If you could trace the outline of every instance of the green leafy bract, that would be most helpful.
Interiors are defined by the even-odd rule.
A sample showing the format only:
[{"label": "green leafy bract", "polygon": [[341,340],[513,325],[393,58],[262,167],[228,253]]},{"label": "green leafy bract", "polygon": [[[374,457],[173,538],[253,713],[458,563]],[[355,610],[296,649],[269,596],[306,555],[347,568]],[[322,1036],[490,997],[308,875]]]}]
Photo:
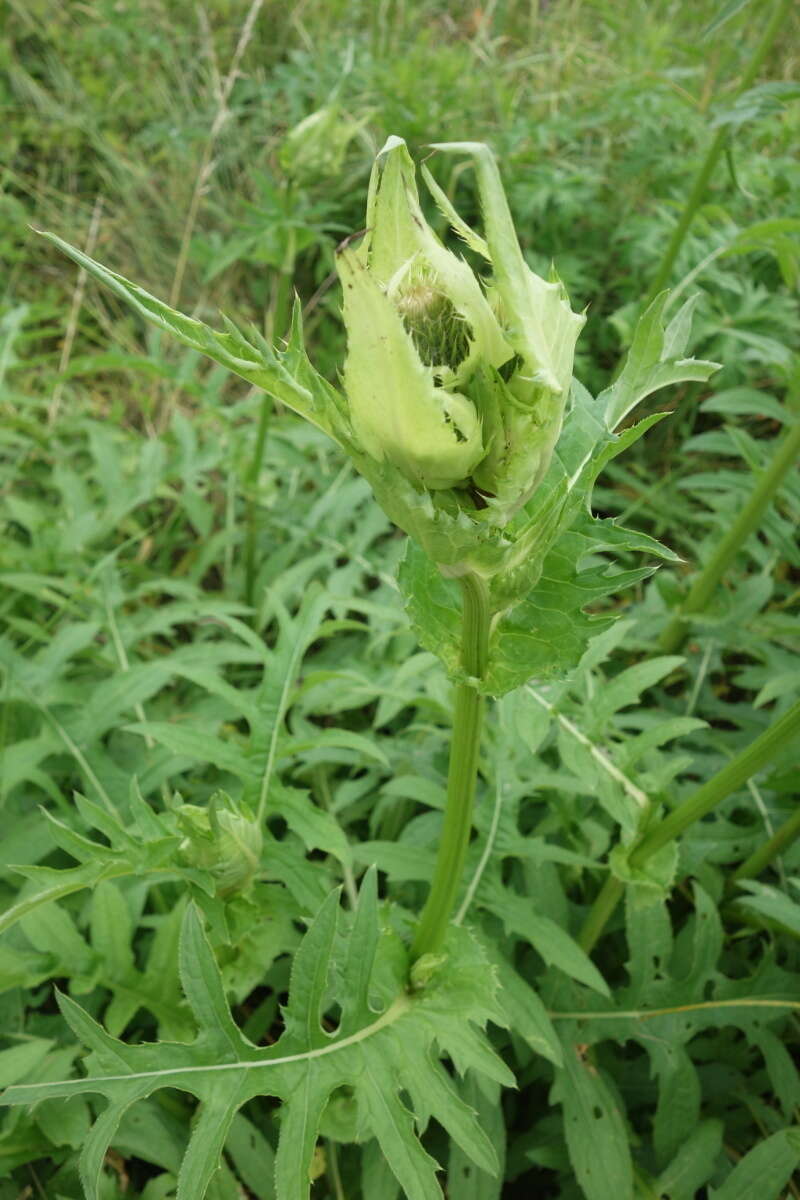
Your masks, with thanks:
[{"label": "green leafy bract", "polygon": [[[491,634],[489,666],[483,686],[489,694],[501,695],[535,677],[542,679],[563,674],[576,664],[591,637],[603,631],[615,618],[614,612],[586,614],[585,609],[647,577],[654,568],[648,566],[624,570],[602,557],[639,554],[676,562],[674,553],[647,535],[625,529],[609,519],[593,519],[589,513],[593,486],[604,466],[666,416],[659,412],[616,434],[616,427],[642,399],[659,388],[685,379],[707,379],[717,364],[680,357],[688,339],[693,301],[688,300],[666,329],[662,327],[666,293],[658,297],[642,317],[623,370],[615,383],[594,400],[579,383],[573,380],[572,399],[556,449],[543,482],[501,537],[477,542],[468,560],[472,568],[489,576],[491,606],[497,615]],[[440,656],[451,675],[459,675],[457,592],[414,547],[410,547],[399,578],[414,626],[422,644]],[[438,555],[433,561],[444,565],[458,557]]]}]

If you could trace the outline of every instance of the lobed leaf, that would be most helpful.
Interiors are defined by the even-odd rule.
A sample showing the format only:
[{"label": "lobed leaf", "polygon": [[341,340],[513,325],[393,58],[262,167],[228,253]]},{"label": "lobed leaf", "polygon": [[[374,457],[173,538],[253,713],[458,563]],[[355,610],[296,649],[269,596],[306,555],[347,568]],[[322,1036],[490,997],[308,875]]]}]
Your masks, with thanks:
[{"label": "lobed leaf", "polygon": [[[33,1104],[53,1098],[95,1093],[105,1096],[109,1104],[95,1122],[81,1156],[81,1176],[88,1200],[97,1200],[100,1171],[117,1128],[130,1107],[164,1087],[187,1091],[201,1101],[178,1177],[178,1200],[203,1200],[216,1177],[222,1150],[239,1108],[255,1096],[275,1096],[283,1102],[281,1131],[275,1161],[276,1200],[309,1200],[309,1167],[328,1100],[339,1087],[351,1088],[373,1136],[409,1200],[441,1200],[436,1164],[418,1139],[433,1114],[464,1152],[485,1170],[497,1169],[493,1148],[439,1061],[440,1052],[450,1053],[463,1070],[488,1072],[489,1078],[507,1084],[512,1077],[486,1041],[481,1029],[488,1018],[503,1020],[494,1000],[494,977],[478,947],[465,931],[455,929],[448,945],[449,960],[418,994],[401,993],[378,1015],[369,1006],[370,971],[380,937],[374,872],[369,872],[344,942],[337,941],[338,893],[328,897],[303,940],[293,962],[284,1032],[277,1043],[263,1050],[247,1040],[233,1021],[217,966],[196,910],[190,905],[184,918],[180,952],[181,981],[198,1026],[197,1040],[129,1046],[112,1037],[69,997],[59,997],[62,1012],[80,1041],[91,1048],[86,1078],[11,1086],[2,1097],[6,1104]],[[321,1027],[321,1010],[329,998],[339,1003],[344,1017],[336,1031]],[[411,1097],[413,1110],[403,1106],[401,1089]]]}]

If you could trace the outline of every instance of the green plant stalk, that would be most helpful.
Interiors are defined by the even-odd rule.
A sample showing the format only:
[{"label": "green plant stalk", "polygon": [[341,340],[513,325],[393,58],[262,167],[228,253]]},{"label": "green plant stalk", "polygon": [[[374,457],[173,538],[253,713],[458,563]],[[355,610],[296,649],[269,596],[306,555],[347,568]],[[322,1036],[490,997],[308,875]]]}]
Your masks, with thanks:
[{"label": "green plant stalk", "polygon": [[780,487],[787,473],[800,456],[800,420],[797,420],[781,440],[771,462],[763,472],[745,505],[709,560],[698,574],[678,612],[667,625],[659,640],[658,647],[660,654],[671,654],[679,649],[689,630],[688,616],[704,611],[724,574],[747,538],[759,528],[766,508]]},{"label": "green plant stalk", "polygon": [[[278,274],[270,324],[270,341],[274,344],[285,337],[289,328],[291,313],[292,287],[294,279],[297,254],[296,230],[291,226],[287,233],[287,240],[283,261]],[[286,186],[285,205],[288,213],[293,201],[293,186],[291,180]]]},{"label": "green plant stalk", "polygon": [[580,947],[588,953],[592,950],[614,912],[624,893],[624,883],[613,874],[609,873],[603,886],[598,894],[576,939]]},{"label": "green plant stalk", "polygon": [[[253,455],[247,475],[248,494],[246,524],[245,571],[245,596],[247,604],[252,605],[254,601],[256,566],[257,520],[258,505],[256,491],[273,404],[271,395],[265,392],[262,399],[255,445]],[[294,276],[296,257],[296,239],[294,229],[290,229],[284,259],[278,275],[270,327],[270,339],[273,343],[285,336],[289,325],[291,301],[291,289]],[[292,181],[286,184],[285,202],[288,211],[292,198]]]},{"label": "green plant stalk", "polygon": [[[728,142],[728,129],[723,125],[717,132],[695,179],[682,213],[666,248],[647,295],[640,308],[641,314],[668,283],[674,263],[696,213],[704,199],[709,181],[716,165]],[[755,79],[783,23],[793,7],[793,0],[782,0],[776,6],[759,42],[732,98],[736,98],[749,88]]]},{"label": "green plant stalk", "polygon": [[[629,865],[638,870],[657,852],[680,835],[690,826],[705,816],[775,757],[778,751],[800,733],[800,699],[788,711],[720,771],[657,824],[630,853]],[[578,938],[579,943],[588,953],[596,943],[624,892],[624,884],[613,876],[609,876],[593,904]]]},{"label": "green plant stalk", "polygon": [[754,878],[760,874],[770,862],[780,854],[800,836],[800,804],[796,812],[765,842],[742,863],[733,874],[730,882],[734,883],[742,879]]},{"label": "green plant stalk", "polygon": [[685,831],[688,827],[709,813],[725,798],[744,784],[758,771],[770,763],[780,749],[800,732],[800,699],[790,709],[711,779],[677,807],[646,835],[630,856],[630,866],[640,868],[654,854]]},{"label": "green plant stalk", "polygon": [[470,838],[485,700],[475,684],[486,672],[490,618],[488,589],[483,578],[471,573],[459,578],[463,598],[461,663],[467,679],[456,685],[444,822],[430,891],[419,921],[412,947],[412,962],[426,954],[436,954],[441,950],[460,884]]},{"label": "green plant stalk", "polygon": [[262,398],[257,432],[253,454],[246,478],[247,489],[248,493],[246,523],[245,566],[245,600],[248,605],[252,605],[254,601],[256,566],[257,520],[258,505],[256,492],[272,408],[272,396],[265,392]]}]

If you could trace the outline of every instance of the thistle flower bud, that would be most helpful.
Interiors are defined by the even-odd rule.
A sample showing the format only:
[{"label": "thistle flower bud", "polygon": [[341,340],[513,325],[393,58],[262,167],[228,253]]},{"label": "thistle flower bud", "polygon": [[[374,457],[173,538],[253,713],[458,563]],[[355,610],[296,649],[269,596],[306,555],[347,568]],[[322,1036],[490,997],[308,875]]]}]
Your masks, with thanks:
[{"label": "thistle flower bud", "polygon": [[279,151],[279,161],[286,175],[295,182],[303,183],[337,175],[341,170],[349,144],[359,131],[360,125],[343,112],[339,104],[332,102],[311,113],[288,131]]},{"label": "thistle flower bud", "polygon": [[262,832],[249,809],[244,804],[238,804],[224,792],[220,791],[212,795],[207,808],[183,803],[177,810],[179,825],[185,835],[178,850],[186,865],[209,871],[215,877],[219,894],[225,896],[246,889],[259,866],[263,842]]},{"label": "thistle flower bud", "polygon": [[392,464],[420,490],[456,489],[459,508],[471,515],[488,509],[488,519],[502,526],[529,497],[547,470],[570,389],[575,341],[585,318],[572,312],[562,283],[554,276],[547,282],[533,273],[523,259],[494,159],[487,147],[471,143],[440,146],[442,150],[467,152],[475,159],[487,239],[470,230],[423,167],[429,190],[452,226],[491,267],[494,279],[483,285],[464,260],[444,247],[421,212],[413,164],[403,140],[391,137],[375,160],[368,197],[366,235],[357,250],[342,247],[337,263],[344,290],[343,314],[349,343],[343,378],[355,443],[375,460]]}]

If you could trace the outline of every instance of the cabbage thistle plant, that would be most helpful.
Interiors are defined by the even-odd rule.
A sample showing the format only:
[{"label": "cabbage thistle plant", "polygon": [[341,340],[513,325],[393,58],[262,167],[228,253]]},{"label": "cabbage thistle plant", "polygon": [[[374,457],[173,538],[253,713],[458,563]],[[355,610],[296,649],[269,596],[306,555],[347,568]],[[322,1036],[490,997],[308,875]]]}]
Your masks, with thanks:
[{"label": "cabbage thistle plant", "polygon": [[[280,1200],[305,1200],[316,1131],[332,1120],[328,1099],[337,1092],[353,1116],[352,1141],[375,1138],[394,1178],[412,1200],[438,1196],[434,1164],[416,1138],[398,1089],[405,1089],[422,1126],[432,1113],[484,1172],[496,1169],[493,1147],[437,1061],[441,1052],[489,1077],[488,1090],[512,1081],[480,1030],[487,1019],[503,1022],[489,960],[453,918],[470,839],[485,703],[532,679],[564,674],[577,664],[591,637],[614,622],[613,595],[648,575],[655,559],[672,557],[658,542],[591,514],[591,487],[604,466],[666,414],[628,422],[632,409],[655,389],[685,380],[706,380],[716,365],[683,357],[691,320],[691,300],[664,326],[665,295],[658,296],[640,320],[625,365],[613,383],[595,399],[573,378],[573,356],[585,315],[574,312],[558,275],[540,278],[522,254],[494,156],[486,146],[467,142],[435,145],[439,163],[459,156],[474,165],[483,230],[470,227],[426,167],[421,170],[434,205],[467,249],[470,261],[439,236],[422,210],[413,162],[402,139],[391,137],[375,159],[369,186],[364,234],[347,239],[337,257],[348,346],[339,387],[322,377],[307,357],[298,302],[286,343],[271,347],[256,329],[241,330],[228,320],[220,332],[174,310],[52,235],[51,240],[146,319],[265,391],[332,437],[366,479],[389,518],[410,536],[399,582],[420,643],[439,656],[455,685],[447,796],[428,899],[416,920],[402,989],[375,1012],[369,972],[379,938],[374,871],[366,875],[352,920],[346,960],[326,985],[328,962],[336,947],[337,898],[326,901],[297,952],[282,1036],[274,1047],[254,1047],[235,1027],[196,914],[187,917],[182,954],[184,986],[202,1032],[192,1047],[172,1045],[169,1071],[148,1047],[114,1045],[70,1000],[63,1011],[96,1050],[105,1076],[51,1085],[53,1096],[101,1090],[111,1104],[86,1147],[82,1172],[87,1195],[94,1197],[103,1154],[125,1104],[162,1086],[186,1088],[201,1100],[201,1114],[177,1184],[180,1200],[204,1196],[234,1113],[252,1095],[277,1095],[287,1106],[276,1159],[276,1194]],[[249,811],[225,797],[207,816],[191,804],[180,808],[183,860],[215,873],[224,894],[247,888],[267,844]],[[336,1033],[319,1028],[323,999],[338,987],[343,1017]],[[634,846],[651,814],[627,809],[620,814],[623,842]],[[577,978],[605,988],[590,961],[575,947]],[[33,1097],[36,1088],[14,1088],[16,1103]]]},{"label": "cabbage thistle plant", "polygon": [[439,655],[456,684],[447,805],[436,870],[414,942],[414,957],[440,952],[459,887],[471,828],[484,698],[574,667],[589,637],[612,621],[610,613],[586,615],[586,606],[649,574],[650,566],[622,569],[600,557],[611,550],[670,557],[657,542],[589,515],[590,488],[602,467],[664,414],[614,432],[635,405],[657,388],[686,379],[705,380],[717,365],[681,357],[690,329],[691,301],[663,328],[664,293],[654,301],[640,322],[625,367],[611,386],[594,400],[572,377],[574,348],[586,316],[573,311],[558,275],[543,280],[527,264],[520,247],[495,158],[487,145],[466,142],[433,145],[439,156],[468,158],[474,164],[484,232],[471,229],[424,165],[423,178],[441,215],[487,273],[484,279],[436,234],[421,208],[413,162],[403,139],[391,136],[375,159],[369,183],[365,232],[346,240],[337,253],[348,347],[339,389],[317,373],[306,355],[298,301],[285,348],[269,346],[255,328],[244,333],[228,320],[222,333],[181,314],[51,234],[51,241],[148,319],[264,390],[334,438],[368,481],[386,514],[412,538],[399,581],[422,645]]}]

